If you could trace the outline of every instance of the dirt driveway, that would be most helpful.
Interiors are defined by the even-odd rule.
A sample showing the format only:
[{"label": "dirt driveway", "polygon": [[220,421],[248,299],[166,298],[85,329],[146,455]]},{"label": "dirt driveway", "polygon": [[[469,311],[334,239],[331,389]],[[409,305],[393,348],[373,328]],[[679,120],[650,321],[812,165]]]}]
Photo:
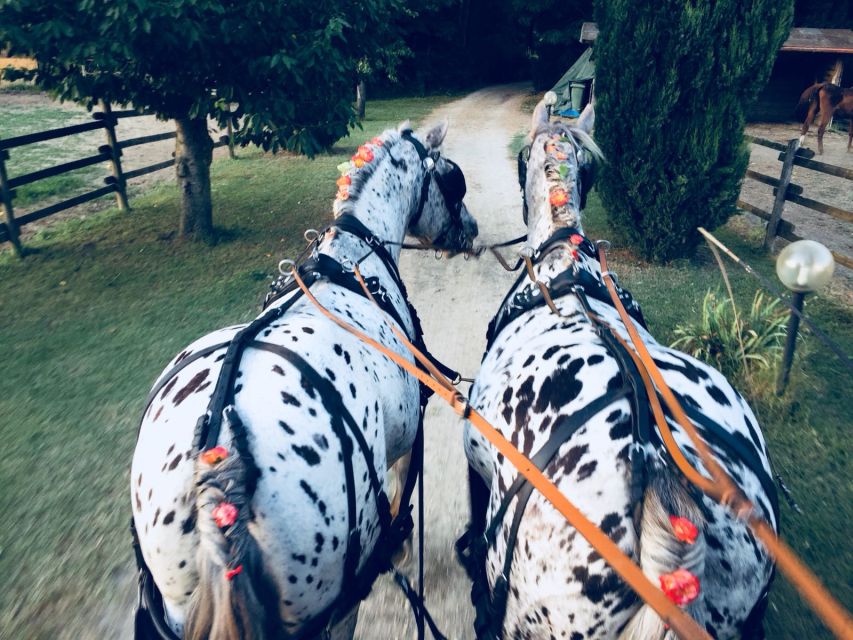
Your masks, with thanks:
[{"label": "dirt driveway", "polygon": [[[425,125],[447,117],[450,125],[444,153],[462,167],[468,185],[467,205],[480,224],[480,241],[487,244],[524,234],[515,166],[507,148],[512,137],[528,125],[531,117],[520,112],[520,105],[528,90],[524,84],[487,88],[442,107],[425,120]],[[456,414],[437,399],[429,404],[426,417],[425,513],[426,601],[440,629],[450,638],[473,638],[473,611],[469,601],[470,583],[455,560],[453,545],[467,521],[467,466],[462,447],[462,423]],[[423,322],[426,343],[435,355],[471,378],[476,374],[484,350],[487,324],[516,276],[499,268],[493,259],[437,261],[427,252],[409,252],[402,257],[401,271]],[[416,637],[413,619],[407,603],[391,580],[383,577],[361,609],[357,638],[364,640],[410,639]],[[409,563],[409,574],[415,575],[415,562]]]}]

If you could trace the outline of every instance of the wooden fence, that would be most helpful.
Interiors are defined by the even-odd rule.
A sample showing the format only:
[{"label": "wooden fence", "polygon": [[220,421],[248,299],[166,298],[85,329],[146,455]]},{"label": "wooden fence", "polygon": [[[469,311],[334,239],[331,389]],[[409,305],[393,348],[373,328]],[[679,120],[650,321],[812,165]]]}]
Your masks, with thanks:
[{"label": "wooden fence", "polygon": [[[752,170],[747,170],[746,177],[774,187],[773,191],[775,198],[772,211],[768,212],[741,200],[737,200],[737,207],[766,221],[765,247],[770,249],[776,236],[791,241],[804,239],[794,232],[794,225],[782,217],[786,201],[795,203],[845,222],[853,222],[853,212],[849,211],[803,196],[803,188],[791,182],[794,165],[815,171],[853,181],[853,170],[813,160],[814,152],[800,147],[798,138],[785,144],[749,135],[744,138],[749,142],[780,151],[779,159],[783,164],[778,178],[759,173]],[[853,269],[853,258],[834,251],[832,253],[836,261],[846,267]]]},{"label": "wooden fence", "polygon": [[[116,135],[116,127],[119,119],[144,116],[152,114],[134,110],[112,111],[108,105],[102,103],[100,111],[92,114],[93,121],[0,140],[0,194],[5,220],[0,225],[0,242],[10,241],[18,255],[23,254],[19,230],[21,226],[70,208],[110,194],[115,194],[118,207],[122,210],[129,210],[126,185],[128,180],[175,165],[175,157],[131,171],[123,171],[121,161],[122,151],[127,148],[177,138],[174,131],[128,139],[119,142]],[[105,186],[35,210],[16,218],[13,204],[16,188],[44,179],[105,162],[109,162],[112,174],[104,179]],[[61,138],[96,130],[105,130],[106,144],[97,148],[96,154],[11,178],[8,177],[7,164],[10,158],[10,150],[32,144]],[[221,137],[214,147],[228,145],[233,158],[233,137],[230,133]]]}]

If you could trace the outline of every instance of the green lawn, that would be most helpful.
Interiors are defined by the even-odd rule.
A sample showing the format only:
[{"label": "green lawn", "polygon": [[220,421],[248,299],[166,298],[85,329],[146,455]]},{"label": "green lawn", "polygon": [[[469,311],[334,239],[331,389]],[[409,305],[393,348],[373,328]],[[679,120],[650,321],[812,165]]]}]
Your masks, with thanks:
[{"label": "green lawn", "polygon": [[[417,122],[446,98],[370,102],[364,127],[330,153],[314,160],[242,150],[238,161],[218,160],[213,166],[214,217],[223,239],[213,247],[186,244],[176,239],[178,198],[174,185],[165,184],[134,200],[132,214],[112,210],[55,225],[27,241],[34,253],[21,262],[6,251],[0,255],[0,338],[5,366],[0,383],[0,442],[4,443],[0,471],[0,576],[0,638],[96,637],[88,630],[125,576],[122,571],[130,562],[128,472],[137,423],[147,390],[162,367],[182,346],[210,329],[253,317],[280,258],[294,256],[303,245],[302,231],[329,220],[338,164],[350,156],[357,144],[407,117]],[[853,603],[850,585],[851,554],[845,527],[851,519],[849,449],[850,377],[816,341],[810,339],[786,398],[758,406],[776,464],[805,512],[799,516],[783,504],[783,531],[788,541],[848,607]],[[722,286],[716,266],[706,249],[695,260],[653,267],[615,248],[612,267],[641,303],[652,330],[661,341],[672,341],[675,324],[696,318],[707,287]],[[822,629],[780,577],[773,592],[768,634],[772,638],[819,638]],[[818,295],[808,301],[807,312],[849,352],[853,351],[853,313]],[[756,249],[761,242],[732,224],[718,235],[746,260],[770,276],[773,262]],[[598,200],[591,195],[586,228],[591,237],[610,236]],[[756,282],[731,268],[739,301],[751,300]]]},{"label": "green lawn", "polygon": [[33,253],[20,262],[8,250],[0,254],[0,327],[4,366],[0,384],[0,442],[4,443],[0,468],[0,572],[5,587],[0,591],[0,636],[33,639],[92,637],[90,623],[99,618],[130,558],[128,476],[137,423],[148,388],[168,360],[184,345],[213,328],[253,317],[281,258],[294,257],[303,244],[302,231],[330,220],[338,164],[349,157],[359,143],[408,118],[416,122],[447,98],[370,102],[364,128],[315,161],[242,149],[239,161],[219,160],[213,166],[214,218],[224,240],[213,247],[186,244],[173,237],[178,221],[178,192],[168,183],[133,201],[132,214],[112,210],[52,226],[26,242]]}]

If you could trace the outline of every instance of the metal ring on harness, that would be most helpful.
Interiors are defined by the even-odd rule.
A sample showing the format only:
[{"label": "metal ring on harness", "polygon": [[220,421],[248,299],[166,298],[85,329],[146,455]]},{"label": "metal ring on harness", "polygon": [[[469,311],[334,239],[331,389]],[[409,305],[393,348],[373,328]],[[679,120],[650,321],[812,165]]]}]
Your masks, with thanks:
[{"label": "metal ring on harness", "polygon": [[278,265],[278,270],[281,275],[286,276],[290,276],[292,272],[296,265],[296,261],[289,259],[282,259]]},{"label": "metal ring on harness", "polygon": [[319,238],[321,234],[318,230],[311,228],[305,230],[303,235],[306,241],[310,243],[315,241]]}]

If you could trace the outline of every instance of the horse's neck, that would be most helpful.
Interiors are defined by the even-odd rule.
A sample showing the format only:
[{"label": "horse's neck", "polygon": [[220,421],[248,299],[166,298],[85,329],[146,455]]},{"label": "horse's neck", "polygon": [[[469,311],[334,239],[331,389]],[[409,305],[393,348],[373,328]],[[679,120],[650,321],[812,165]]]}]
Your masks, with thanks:
[{"label": "horse's neck", "polygon": [[[350,206],[343,208],[341,212],[353,216],[367,228],[375,238],[386,243],[385,247],[396,264],[399,260],[401,249],[400,245],[405,237],[416,191],[421,186],[411,169],[405,171],[397,169],[390,156],[385,157],[374,173],[361,187]],[[366,244],[347,233],[335,233],[331,239],[322,245],[320,250],[341,262],[357,262],[371,251]],[[371,261],[365,261],[363,272],[371,275],[375,268]],[[415,163],[406,163],[411,167]]]},{"label": "horse's neck", "polygon": [[559,248],[550,253],[540,260],[537,266],[537,276],[540,281],[547,282],[570,269],[576,271],[585,271],[598,279],[600,275],[600,266],[598,261],[588,256],[579,250],[574,252],[569,248]]}]

